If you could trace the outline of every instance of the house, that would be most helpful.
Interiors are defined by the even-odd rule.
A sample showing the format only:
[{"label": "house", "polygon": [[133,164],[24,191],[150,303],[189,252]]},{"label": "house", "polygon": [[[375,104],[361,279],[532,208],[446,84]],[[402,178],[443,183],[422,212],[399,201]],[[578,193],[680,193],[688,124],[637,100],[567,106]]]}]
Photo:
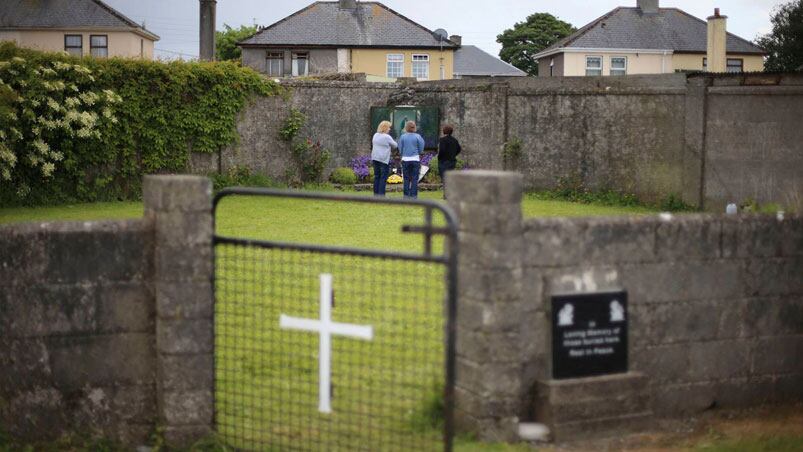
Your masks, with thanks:
[{"label": "house", "polygon": [[242,64],[274,77],[285,77],[332,73],[364,73],[377,80],[414,77],[420,80],[437,80],[454,78],[454,54],[459,46],[447,38],[446,33],[440,30],[436,33],[418,24],[378,2],[358,2],[354,0],[340,0],[332,2],[319,1],[263,29],[237,44],[242,48]]},{"label": "house", "polygon": [[585,76],[670,73],[678,71],[707,71],[708,50],[715,52],[717,65],[710,69],[714,72],[750,72],[763,70],[765,51],[747,40],[726,32],[726,16],[720,16],[718,10],[707,22],[676,8],[659,8],[659,0],[637,0],[637,7],[619,7],[583,27],[535,56],[539,63],[539,76]]},{"label": "house", "polygon": [[[455,51],[454,74],[454,78],[471,78],[494,77],[518,77],[527,76],[527,73],[501,60],[473,45],[464,45]],[[453,35],[450,39],[460,45],[461,38]]]},{"label": "house", "polygon": [[144,58],[153,59],[154,43],[159,37],[99,0],[1,0],[0,5],[0,41],[15,41],[19,46],[46,51],[63,51],[80,56]]}]

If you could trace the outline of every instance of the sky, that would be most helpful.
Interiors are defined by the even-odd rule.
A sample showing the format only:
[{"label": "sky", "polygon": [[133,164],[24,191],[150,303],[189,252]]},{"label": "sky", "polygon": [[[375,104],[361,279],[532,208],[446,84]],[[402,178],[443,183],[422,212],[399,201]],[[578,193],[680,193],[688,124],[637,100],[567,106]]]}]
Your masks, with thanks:
[{"label": "sky", "polygon": [[[430,29],[445,28],[450,35],[457,34],[463,36],[463,45],[475,45],[494,55],[498,55],[501,46],[495,42],[498,34],[536,12],[548,12],[579,28],[618,6],[635,6],[637,0],[380,0],[387,6]],[[199,0],[105,0],[108,4],[139,23],[144,21],[146,28],[160,36],[161,40],[156,43],[156,57],[168,59],[198,57]],[[703,19],[713,14],[715,6],[721,8],[723,14],[729,16],[728,31],[752,41],[759,35],[771,31],[770,14],[783,0],[660,0],[661,7],[676,7]],[[222,30],[224,23],[236,28],[242,25],[254,25],[267,26],[309,5],[313,0],[217,0],[217,29]]]}]

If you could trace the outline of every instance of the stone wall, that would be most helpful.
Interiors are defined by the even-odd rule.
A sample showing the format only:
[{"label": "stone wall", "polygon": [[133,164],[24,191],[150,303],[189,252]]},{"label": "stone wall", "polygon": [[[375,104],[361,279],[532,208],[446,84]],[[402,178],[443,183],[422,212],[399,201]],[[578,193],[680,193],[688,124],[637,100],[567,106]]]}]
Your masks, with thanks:
[{"label": "stone wall", "polygon": [[290,156],[290,146],[276,138],[291,106],[305,113],[309,118],[299,137],[319,141],[334,153],[329,167],[347,166],[353,156],[370,154],[370,106],[404,105],[440,106],[442,123],[454,124],[468,162],[475,168],[504,169],[502,150],[505,142],[517,138],[523,141],[523,157],[507,166],[523,172],[527,189],[551,189],[566,183],[597,190],[609,189],[635,194],[646,201],[661,201],[674,193],[690,204],[718,210],[725,204],[753,199],[761,203],[774,202],[803,207],[799,194],[803,185],[803,141],[795,120],[803,114],[803,77],[799,75],[671,76],[512,78],[485,80],[458,80],[402,84],[290,80],[282,83],[291,89],[289,101],[278,98],[260,99],[244,111],[238,126],[241,143],[221,152],[221,156],[192,156],[193,172],[225,171],[239,165],[276,178],[284,178]]},{"label": "stone wall", "polygon": [[144,444],[159,426],[169,442],[184,446],[212,430],[212,334],[211,185],[207,179],[189,176],[147,177],[144,185],[145,219],[125,221],[68,223],[33,223],[0,226],[0,350],[0,425],[13,436],[28,441],[54,440],[67,431],[103,435],[131,445]]},{"label": "stone wall", "polygon": [[520,220],[522,176],[509,173],[467,172],[451,175],[449,203],[460,216],[460,294],[458,316],[458,409],[462,426],[488,439],[514,439],[517,422],[534,419],[539,404],[535,387],[551,379],[551,330],[549,308],[551,295],[627,290],[630,318],[629,345],[630,369],[645,374],[653,412],[661,417],[696,412],[715,406],[736,407],[771,402],[803,399],[803,273],[803,217],[787,217],[686,215],[682,216]]},{"label": "stone wall", "polygon": [[[776,75],[750,80],[742,80],[714,79],[708,93],[705,145],[706,152],[704,200],[710,208],[723,209],[727,199],[737,201],[749,199],[765,202],[775,202],[787,206],[796,206],[799,212],[803,210],[803,129],[800,125],[803,115],[803,78],[794,81],[781,79]],[[777,82],[779,86],[759,86]]]}]

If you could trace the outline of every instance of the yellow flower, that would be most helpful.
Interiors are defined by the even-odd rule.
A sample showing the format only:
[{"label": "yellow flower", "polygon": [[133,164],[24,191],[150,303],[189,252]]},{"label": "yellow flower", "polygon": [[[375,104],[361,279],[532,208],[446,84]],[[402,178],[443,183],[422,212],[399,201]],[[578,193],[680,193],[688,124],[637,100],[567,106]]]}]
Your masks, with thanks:
[{"label": "yellow flower", "polygon": [[387,180],[388,185],[389,184],[399,184],[403,182],[403,178],[396,174],[392,174],[394,175],[389,176]]}]

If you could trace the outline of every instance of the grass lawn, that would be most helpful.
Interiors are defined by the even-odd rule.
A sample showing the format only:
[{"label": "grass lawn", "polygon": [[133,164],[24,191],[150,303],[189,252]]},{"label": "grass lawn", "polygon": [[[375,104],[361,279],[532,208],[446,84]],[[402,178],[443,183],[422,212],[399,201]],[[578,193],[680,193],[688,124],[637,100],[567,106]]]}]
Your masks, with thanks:
[{"label": "grass lawn", "polygon": [[[439,264],[225,245],[217,247],[216,358],[216,389],[218,431],[225,441],[238,448],[283,450],[300,446],[334,445],[335,450],[353,450],[369,444],[372,450],[388,450],[404,444],[422,450],[439,449],[438,409],[443,378],[443,328],[444,268]],[[232,197],[221,202],[217,217],[218,233],[227,236],[414,252],[422,250],[421,236],[399,233],[402,225],[423,223],[423,208],[254,197]],[[318,318],[318,278],[321,273],[333,274],[336,299],[333,321],[372,326],[374,336],[371,342],[334,336],[332,340],[333,414],[318,413],[318,334],[280,329],[278,321],[281,315],[312,319]],[[138,201],[35,208],[0,209],[0,222],[141,218],[143,206]],[[610,207],[541,200],[526,195],[523,205],[524,216],[648,214],[648,209]],[[457,450],[523,450],[521,446],[485,446],[459,438]],[[423,198],[441,199],[441,193],[422,193]],[[435,242],[435,251],[442,249],[442,242]],[[435,222],[444,222],[436,213]]]},{"label": "grass lawn", "polygon": [[[137,218],[142,216],[143,207],[141,202],[103,202],[101,203],[64,205],[52,207],[14,208],[0,208],[0,223],[32,221],[81,221],[92,220]],[[552,216],[591,216],[645,214],[655,213],[655,210],[644,207],[620,207],[537,199],[534,195],[525,195],[522,207],[525,217]],[[275,200],[262,200],[265,211],[274,214],[281,212],[282,220],[289,216],[298,218],[319,213],[321,208],[298,201],[283,201]],[[363,211],[369,213],[371,208],[366,206],[336,205],[327,209],[328,214],[335,217]],[[262,217],[257,225],[241,222],[251,230],[271,226],[281,226],[282,221],[274,221],[274,217]],[[421,192],[421,198],[441,200],[441,192]],[[235,209],[242,220],[244,215],[243,209]],[[390,197],[401,197],[401,194],[391,194]],[[243,200],[244,206],[251,203]],[[377,226],[380,230],[383,225],[379,224]],[[243,233],[249,232],[243,229]],[[236,219],[232,219],[234,224]]]}]

